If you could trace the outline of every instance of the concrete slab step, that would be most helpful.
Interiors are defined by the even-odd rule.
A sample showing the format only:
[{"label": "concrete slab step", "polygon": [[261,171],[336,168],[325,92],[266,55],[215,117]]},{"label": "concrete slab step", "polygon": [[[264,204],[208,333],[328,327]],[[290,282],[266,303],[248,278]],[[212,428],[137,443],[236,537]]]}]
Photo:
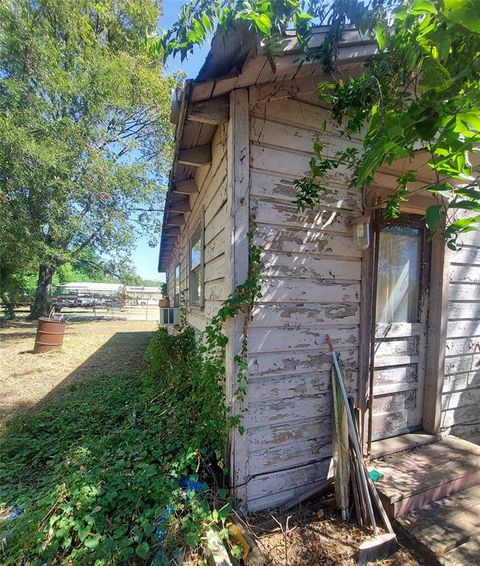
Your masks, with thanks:
[{"label": "concrete slab step", "polygon": [[471,486],[480,484],[480,447],[467,441],[454,437],[448,437],[410,450],[399,452],[373,461],[374,467],[383,474],[383,479],[376,484],[386,510],[390,517],[399,517]]},{"label": "concrete slab step", "polygon": [[408,535],[424,546],[437,557],[453,556],[452,551],[468,543],[472,543],[461,552],[467,551],[477,543],[480,535],[480,485],[475,485],[437,501],[431,503],[402,517],[397,518],[397,522]]},{"label": "concrete slab step", "polygon": [[454,549],[443,556],[439,558],[439,563],[443,566],[480,566],[480,539],[476,538]]}]

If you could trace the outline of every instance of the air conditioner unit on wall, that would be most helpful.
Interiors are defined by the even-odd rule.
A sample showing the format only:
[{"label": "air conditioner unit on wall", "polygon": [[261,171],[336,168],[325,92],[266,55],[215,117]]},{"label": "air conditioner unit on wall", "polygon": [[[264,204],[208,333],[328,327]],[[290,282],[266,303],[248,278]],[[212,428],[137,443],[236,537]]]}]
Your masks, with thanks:
[{"label": "air conditioner unit on wall", "polygon": [[166,308],[160,308],[160,323],[164,325],[180,325],[180,312],[178,307],[168,307]]}]

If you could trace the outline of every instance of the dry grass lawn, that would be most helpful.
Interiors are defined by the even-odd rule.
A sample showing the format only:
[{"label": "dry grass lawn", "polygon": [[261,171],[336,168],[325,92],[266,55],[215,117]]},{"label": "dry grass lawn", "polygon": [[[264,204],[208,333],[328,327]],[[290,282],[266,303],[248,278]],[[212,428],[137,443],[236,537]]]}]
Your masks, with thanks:
[{"label": "dry grass lawn", "polygon": [[0,327],[0,426],[10,414],[27,410],[45,398],[54,390],[74,380],[83,379],[95,374],[114,375],[142,367],[145,348],[152,331],[158,327],[156,321],[112,321],[100,320],[87,322],[68,322],[63,347],[50,353],[32,354],[36,330],[36,323],[26,322],[14,322]]}]

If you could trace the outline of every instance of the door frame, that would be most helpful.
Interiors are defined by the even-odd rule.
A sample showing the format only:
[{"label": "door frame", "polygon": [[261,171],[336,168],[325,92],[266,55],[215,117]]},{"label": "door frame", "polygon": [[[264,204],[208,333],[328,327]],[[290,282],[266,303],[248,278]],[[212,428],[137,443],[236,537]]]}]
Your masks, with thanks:
[{"label": "door frame", "polygon": [[[447,312],[449,280],[449,256],[444,240],[439,237],[431,241],[429,285],[429,304],[427,322],[426,357],[422,414],[423,432],[437,436],[441,430],[441,398],[443,386],[447,329],[447,317],[443,314]],[[369,225],[371,245],[362,252],[360,308],[360,329],[358,367],[359,371],[358,402],[361,414],[361,432],[362,442],[365,448],[368,435],[368,420],[371,403],[369,398],[371,358],[372,319],[376,305],[372,280],[375,258],[375,230],[374,221]],[[421,195],[419,199],[411,198],[407,205],[401,208],[401,212],[406,214],[411,213],[424,216],[427,206],[437,201],[429,195]],[[381,213],[379,193],[385,196],[388,192],[369,189],[365,201],[373,204],[370,208],[372,215]]]}]

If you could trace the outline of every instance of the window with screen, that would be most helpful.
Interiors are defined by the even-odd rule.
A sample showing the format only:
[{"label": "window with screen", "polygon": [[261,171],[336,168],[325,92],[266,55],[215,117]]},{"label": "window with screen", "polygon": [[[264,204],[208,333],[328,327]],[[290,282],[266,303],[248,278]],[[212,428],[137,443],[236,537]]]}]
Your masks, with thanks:
[{"label": "window with screen", "polygon": [[174,290],[174,307],[179,307],[180,305],[180,264],[177,264],[174,269],[173,276],[174,286],[173,284]]},{"label": "window with screen", "polygon": [[407,322],[417,322],[419,309],[418,305],[420,294],[420,273],[422,242],[422,234],[418,228],[398,225],[384,227],[379,235],[378,280],[377,285],[376,318],[377,323]]},{"label": "window with screen", "polygon": [[190,304],[195,305],[201,305],[203,297],[203,249],[202,226],[200,223],[194,231],[190,240]]}]

